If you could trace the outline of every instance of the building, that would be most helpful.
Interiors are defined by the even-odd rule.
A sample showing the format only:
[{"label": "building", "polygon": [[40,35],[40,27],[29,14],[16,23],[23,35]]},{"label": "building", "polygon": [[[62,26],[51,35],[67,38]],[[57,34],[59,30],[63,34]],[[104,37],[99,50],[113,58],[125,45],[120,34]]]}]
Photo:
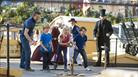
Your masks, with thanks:
[{"label": "building", "polygon": [[[115,15],[119,14],[117,13],[119,12],[123,14],[125,15],[123,16],[127,16],[125,17],[129,16],[128,12],[131,11],[131,15],[133,16],[137,15],[137,7],[135,6],[127,6],[127,4],[137,4],[138,2],[138,0],[90,0],[90,3],[92,3],[91,6],[98,10],[99,10],[98,6],[99,7],[100,4],[101,5],[104,9],[105,7],[107,10],[107,12],[111,12]],[[43,2],[35,2],[36,5],[40,7],[44,7],[48,9],[48,10],[55,11],[55,10],[58,11],[62,11],[69,7],[69,5],[72,5],[78,8],[82,8],[83,0],[51,0],[53,1],[49,0],[45,0],[45,2],[41,1]],[[100,3],[99,6],[98,3],[97,5],[93,4],[94,3],[93,2],[103,3],[102,6]],[[110,5],[104,5],[104,3],[107,3]],[[115,5],[118,4],[120,5]]]},{"label": "building", "polygon": [[[98,6],[100,5],[107,9],[107,12],[111,12],[115,15],[119,12],[120,12],[126,16],[126,17],[130,15],[128,14],[129,10],[131,12],[131,16],[133,16],[138,15],[138,6],[126,6],[129,4],[138,4],[138,0],[88,0],[90,1],[90,5],[96,9],[99,10]],[[33,0],[33,2],[34,2],[36,6],[41,7],[43,7],[50,11],[64,12],[66,9],[67,8],[70,6],[68,5],[72,5],[78,8],[82,8],[83,0],[35,0],[35,1]],[[4,1],[0,4],[3,5],[7,5],[5,4],[10,5],[10,4],[13,5],[9,2],[11,1]],[[96,2],[96,4],[92,3],[95,2]],[[107,2],[109,5],[106,5]],[[27,0],[23,0],[21,1],[25,1]],[[99,3],[101,4],[98,4]],[[117,5],[118,4],[120,5]]]}]

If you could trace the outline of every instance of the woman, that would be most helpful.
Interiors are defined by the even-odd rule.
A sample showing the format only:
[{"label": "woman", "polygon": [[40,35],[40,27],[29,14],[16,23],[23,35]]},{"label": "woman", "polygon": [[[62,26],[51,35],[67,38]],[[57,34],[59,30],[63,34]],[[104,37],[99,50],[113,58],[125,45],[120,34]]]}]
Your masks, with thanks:
[{"label": "woman", "polygon": [[[60,34],[59,28],[61,28],[60,25],[54,25],[56,26],[52,27],[52,32],[51,32],[53,40],[52,38],[53,50],[53,52],[51,56],[51,61],[54,62],[55,62],[57,55],[58,41],[58,37]],[[64,64],[63,63],[62,56],[61,53],[57,62],[60,63]]]},{"label": "woman", "polygon": [[40,37],[39,34],[39,30],[37,28],[33,37],[34,41],[38,42]]}]

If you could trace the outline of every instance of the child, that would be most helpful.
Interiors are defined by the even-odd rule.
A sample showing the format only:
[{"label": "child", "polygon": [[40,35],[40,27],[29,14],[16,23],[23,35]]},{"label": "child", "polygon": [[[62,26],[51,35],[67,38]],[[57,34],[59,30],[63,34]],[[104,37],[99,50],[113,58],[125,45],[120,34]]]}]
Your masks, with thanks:
[{"label": "child", "polygon": [[[71,36],[69,26],[68,28],[67,26],[63,28],[63,31],[59,37],[59,43],[57,53],[57,55],[56,64],[58,60],[60,55],[61,51],[63,51],[64,57],[64,72],[65,72],[69,71],[67,69],[67,51],[68,43],[70,42],[70,38]],[[54,69],[58,68],[57,67],[57,64],[53,65],[55,66]]]},{"label": "child", "polygon": [[81,27],[78,35],[77,34],[75,38],[74,39],[75,44],[76,43],[74,55],[73,59],[74,58],[75,61],[77,57],[79,53],[80,53],[83,59],[84,63],[84,68],[89,71],[91,70],[88,68],[87,57],[86,53],[84,49],[87,39],[86,32],[87,31],[85,27]]},{"label": "child", "polygon": [[40,41],[41,43],[40,52],[43,58],[43,70],[48,70],[49,72],[49,67],[50,61],[51,53],[53,49],[52,42],[52,36],[49,32],[48,34],[50,27],[49,26],[45,26],[43,29],[43,33],[41,34]]}]

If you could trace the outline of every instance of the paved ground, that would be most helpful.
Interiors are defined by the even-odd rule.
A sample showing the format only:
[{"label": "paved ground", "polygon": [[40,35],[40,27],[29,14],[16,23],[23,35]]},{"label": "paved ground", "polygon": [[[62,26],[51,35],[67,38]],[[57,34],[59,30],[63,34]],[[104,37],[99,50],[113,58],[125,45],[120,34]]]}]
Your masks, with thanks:
[{"label": "paved ground", "polygon": [[[23,76],[21,77],[56,77],[58,73],[59,74],[64,73],[63,70],[64,72],[63,68],[63,65],[58,66],[58,68],[57,69],[59,70],[52,70],[50,72],[44,71],[39,71],[42,69],[42,65],[41,62],[33,62],[31,65],[32,68],[35,69],[35,72],[29,72],[22,70],[23,72]],[[75,73],[82,74],[86,76],[84,77],[99,77],[100,73],[105,70],[103,67],[95,67],[91,65],[88,67],[91,68],[92,71],[87,71],[82,67],[84,66],[79,66],[75,65]],[[110,67],[106,69],[116,70],[120,70],[131,71],[134,72],[132,71],[138,72],[138,68],[136,67]],[[11,60],[11,62],[10,67],[14,69],[15,68],[16,69],[20,69],[19,66],[19,60]],[[0,60],[0,67],[6,67],[6,60]],[[53,65],[50,65],[51,70],[53,68]]]}]

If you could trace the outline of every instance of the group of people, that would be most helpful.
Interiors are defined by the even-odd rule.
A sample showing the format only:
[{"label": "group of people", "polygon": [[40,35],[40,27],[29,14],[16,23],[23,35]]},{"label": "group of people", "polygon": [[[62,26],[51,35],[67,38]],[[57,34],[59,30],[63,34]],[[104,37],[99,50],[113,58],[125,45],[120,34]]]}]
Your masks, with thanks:
[{"label": "group of people", "polygon": [[[57,58],[56,58],[54,66],[55,66],[55,70],[57,67],[57,62],[59,58],[59,56],[61,53],[61,51],[63,51],[64,57],[63,56],[64,64],[64,71],[67,71],[67,48],[69,47],[73,47],[74,45],[74,56],[71,58],[75,59],[73,60],[76,61],[76,59],[79,53],[81,54],[84,62],[84,66],[86,69],[87,70],[91,70],[88,68],[87,59],[86,52],[84,50],[85,44],[87,40],[86,31],[87,31],[85,27],[83,27],[79,28],[79,27],[75,25],[75,21],[76,23],[75,19],[72,18],[69,22],[73,23],[72,24],[72,26],[75,26],[72,28],[72,32],[71,32],[70,28],[66,26],[67,27],[64,27],[62,32],[59,36],[59,41],[57,49]],[[73,28],[75,29],[77,30],[73,30]],[[74,33],[73,35],[73,31],[75,31]],[[69,52],[71,52],[70,50]]]},{"label": "group of people", "polygon": [[[75,63],[79,53],[82,57],[84,64],[83,64],[85,69],[89,71],[92,70],[88,68],[88,66],[87,55],[85,51],[85,46],[87,41],[87,37],[86,33],[87,29],[84,27],[80,27],[76,25],[77,21],[73,18],[72,18],[67,22],[70,22],[72,26],[70,27],[66,26],[62,27],[64,26],[60,24],[58,26],[54,27],[51,28],[49,25],[44,26],[43,28],[43,32],[40,37],[40,53],[43,58],[43,70],[48,70],[50,69],[49,66],[51,59],[52,56],[57,55],[53,63],[54,65],[54,69],[56,69],[58,64],[58,61],[60,57],[62,51],[63,51],[63,55],[64,71],[66,72],[68,71],[67,66],[67,52],[68,48],[73,48],[74,53],[72,58]],[[22,68],[28,71],[34,71],[30,66],[30,58],[31,52],[30,45],[36,45],[36,41],[35,41],[32,39],[33,31],[34,28],[36,23],[40,18],[41,17],[41,13],[39,12],[34,12],[31,17],[27,19],[24,23],[23,29],[20,35],[21,44],[22,48],[21,59],[20,68]],[[105,49],[107,61],[107,64],[109,64],[109,60],[110,42],[110,38],[109,38],[113,32],[112,25],[111,27],[111,22],[106,19],[105,10],[106,9],[102,9],[101,12],[100,16],[101,20],[97,21],[94,31],[95,40],[97,40],[97,41],[98,61],[97,61],[96,65],[99,66],[101,65],[101,53],[103,49]],[[57,29],[61,28],[62,30],[62,32],[61,32]],[[101,47],[104,46],[103,48]],[[52,53],[54,52],[55,54]]]}]

